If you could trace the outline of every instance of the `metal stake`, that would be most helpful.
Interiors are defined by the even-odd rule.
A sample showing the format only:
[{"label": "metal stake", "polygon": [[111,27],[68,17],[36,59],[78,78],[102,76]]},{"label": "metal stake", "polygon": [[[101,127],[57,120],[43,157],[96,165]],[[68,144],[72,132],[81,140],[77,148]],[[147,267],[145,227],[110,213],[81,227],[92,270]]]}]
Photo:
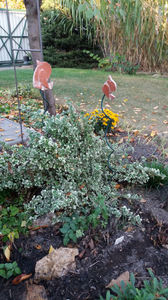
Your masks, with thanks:
[{"label": "metal stake", "polygon": [[10,40],[11,53],[13,66],[14,70],[15,80],[16,89],[17,99],[19,115],[19,120],[21,136],[21,141],[23,145],[24,140],[23,139],[23,130],[21,116],[21,108],[18,92],[18,84],[16,71],[15,58],[14,59],[13,44],[11,30],[10,20],[8,6],[7,0],[6,1],[6,5],[7,19],[9,32]]}]

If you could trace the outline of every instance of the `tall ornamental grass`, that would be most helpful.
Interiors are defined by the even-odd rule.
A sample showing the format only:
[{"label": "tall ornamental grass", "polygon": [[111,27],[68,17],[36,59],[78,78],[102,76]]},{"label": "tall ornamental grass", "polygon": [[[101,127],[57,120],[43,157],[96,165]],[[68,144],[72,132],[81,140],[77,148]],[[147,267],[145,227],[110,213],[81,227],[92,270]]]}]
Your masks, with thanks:
[{"label": "tall ornamental grass", "polygon": [[105,57],[110,56],[112,60],[115,55],[124,55],[128,61],[134,64],[139,63],[144,70],[155,70],[159,67],[162,72],[166,70],[168,66],[168,62],[167,58],[168,52],[168,0],[96,0],[78,0],[74,1],[70,0],[60,0],[62,7],[66,7],[69,11],[74,23],[80,25],[81,33],[87,31],[89,39],[93,37],[91,24],[94,25],[95,31],[94,36],[94,40],[98,41],[104,56]]}]

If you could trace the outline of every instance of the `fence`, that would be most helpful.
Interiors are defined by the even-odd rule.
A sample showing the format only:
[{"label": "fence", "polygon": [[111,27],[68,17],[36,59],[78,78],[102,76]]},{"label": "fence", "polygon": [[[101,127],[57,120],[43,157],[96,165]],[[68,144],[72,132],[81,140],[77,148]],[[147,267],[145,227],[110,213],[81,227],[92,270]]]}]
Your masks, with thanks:
[{"label": "fence", "polygon": [[[27,24],[25,13],[25,11],[15,10],[9,10],[9,14],[11,27],[11,32],[13,44],[13,48],[16,49],[29,49],[28,35]],[[0,67],[4,64],[12,64],[12,56],[10,43],[10,39],[8,23],[6,10],[4,9],[0,9]],[[19,51],[14,51],[14,58],[16,63],[23,62],[23,56],[24,56],[28,54],[25,50],[25,52]]]}]

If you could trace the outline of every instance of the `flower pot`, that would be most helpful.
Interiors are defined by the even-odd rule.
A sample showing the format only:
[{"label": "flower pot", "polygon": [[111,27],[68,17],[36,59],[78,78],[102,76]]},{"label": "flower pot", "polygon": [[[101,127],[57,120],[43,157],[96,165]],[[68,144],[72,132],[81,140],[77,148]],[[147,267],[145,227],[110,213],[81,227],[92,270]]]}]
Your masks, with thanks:
[{"label": "flower pot", "polygon": [[29,56],[23,56],[23,63],[24,65],[28,65],[30,60],[29,61]]}]

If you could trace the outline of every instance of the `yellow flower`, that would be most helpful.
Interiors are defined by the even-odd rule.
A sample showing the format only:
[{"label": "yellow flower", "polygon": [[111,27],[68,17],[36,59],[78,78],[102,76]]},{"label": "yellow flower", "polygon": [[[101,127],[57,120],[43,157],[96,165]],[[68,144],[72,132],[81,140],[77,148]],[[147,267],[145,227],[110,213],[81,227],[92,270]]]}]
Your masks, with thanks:
[{"label": "yellow flower", "polygon": [[99,109],[96,109],[90,113],[86,113],[85,116],[89,116],[89,120],[91,120],[93,118],[96,120],[101,122],[102,126],[107,126],[109,123],[111,118],[112,121],[111,122],[111,128],[112,130],[117,123],[118,123],[119,119],[119,115],[115,113],[108,109],[104,109],[104,114],[103,112],[98,110]]}]

